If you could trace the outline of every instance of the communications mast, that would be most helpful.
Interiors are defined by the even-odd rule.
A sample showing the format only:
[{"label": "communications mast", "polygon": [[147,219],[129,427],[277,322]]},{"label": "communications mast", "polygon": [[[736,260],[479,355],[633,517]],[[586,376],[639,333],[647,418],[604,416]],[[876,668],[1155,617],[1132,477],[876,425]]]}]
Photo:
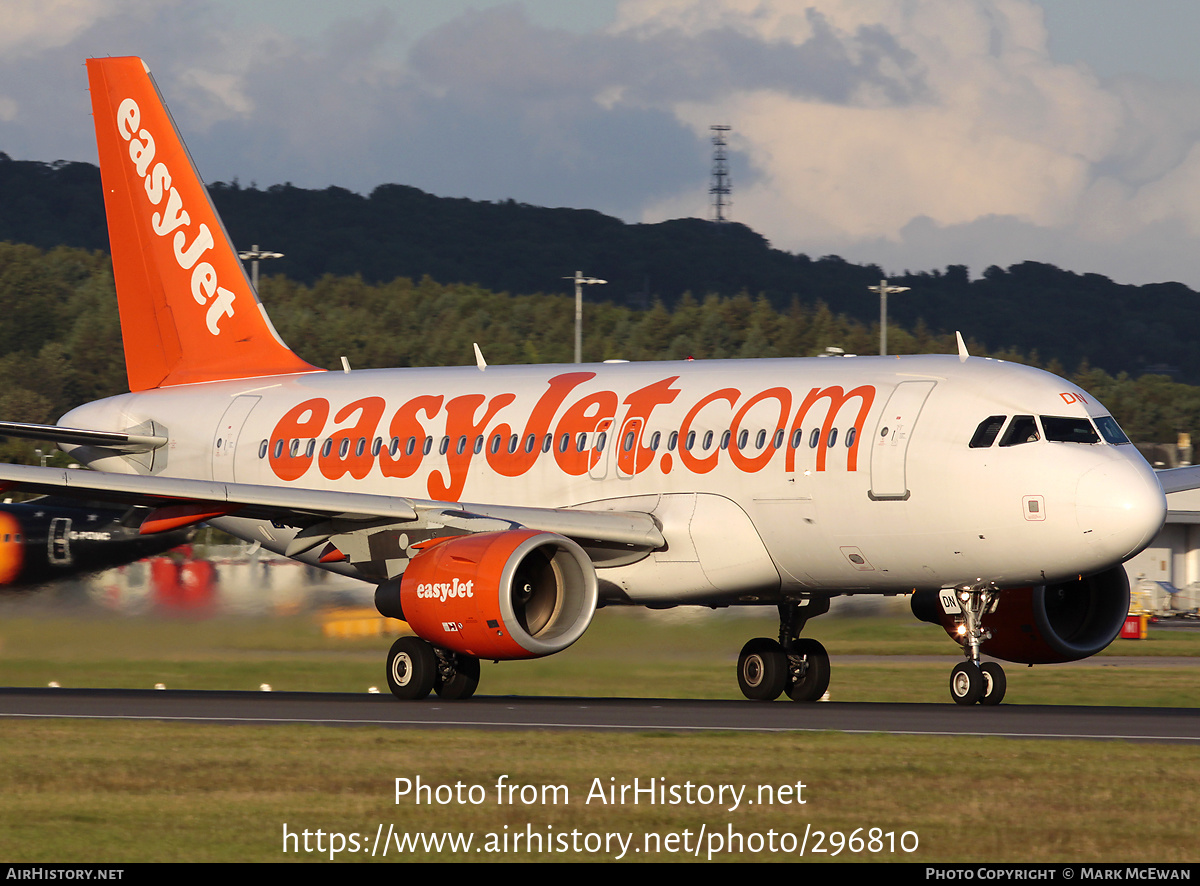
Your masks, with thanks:
[{"label": "communications mast", "polygon": [[727,157],[725,151],[727,144],[725,134],[732,129],[727,125],[713,125],[709,128],[714,134],[712,138],[713,147],[712,182],[709,192],[712,197],[712,220],[717,223],[728,222],[728,210],[731,205],[729,198],[731,187]]}]

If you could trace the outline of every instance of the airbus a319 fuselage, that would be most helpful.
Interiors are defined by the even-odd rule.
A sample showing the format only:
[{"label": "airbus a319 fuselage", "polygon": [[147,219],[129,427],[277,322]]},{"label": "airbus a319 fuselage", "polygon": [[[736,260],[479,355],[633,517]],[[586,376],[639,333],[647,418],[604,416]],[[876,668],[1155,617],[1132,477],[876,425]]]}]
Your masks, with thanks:
[{"label": "airbus a319 fuselage", "polygon": [[[1003,585],[1055,583],[1110,567],[1144,548],[1162,523],[1162,492],[1150,468],[1131,444],[1105,442],[1089,417],[1112,419],[1089,395],[1063,379],[1024,366],[975,358],[934,356],[507,367],[325,373],[209,384],[194,390],[158,389],[90,404],[63,417],[63,424],[114,430],[151,421],[168,431],[159,472],[241,483],[355,491],[440,502],[497,502],[529,508],[605,508],[655,514],[667,545],[634,562],[600,570],[601,600],[652,604],[774,602],[814,590],[900,592],[990,581]],[[991,417],[1004,427],[1019,415],[1082,422],[1091,435],[1048,441],[1042,433],[971,447],[976,428]],[[245,534],[282,553],[292,536],[265,521]],[[392,579],[376,560],[351,564],[360,578]],[[95,464],[106,470],[130,470],[126,461],[110,457]]]},{"label": "airbus a319 fuselage", "polygon": [[377,583],[380,612],[405,617],[418,636],[400,639],[387,657],[389,685],[400,698],[470,696],[477,685],[479,658],[525,658],[562,651],[585,631],[597,605],[777,605],[780,638],[751,640],[739,656],[738,683],[750,698],[814,700],[829,683],[828,655],[801,630],[840,593],[911,594],[916,615],[944,626],[962,644],[966,659],[951,675],[951,694],[959,703],[998,703],[1005,693],[1004,672],[981,653],[1027,662],[1066,661],[1094,654],[1114,639],[1129,605],[1121,562],[1149,543],[1165,517],[1165,497],[1156,476],[1099,402],[1067,380],[1031,368],[965,355],[519,366],[324,372],[288,351],[269,324],[140,59],[101,59],[88,62],[131,393],[79,407],[46,433],[95,472],[49,472],[12,466],[3,475],[9,484],[155,504],[143,532],[164,531],[204,519],[280,553]]}]

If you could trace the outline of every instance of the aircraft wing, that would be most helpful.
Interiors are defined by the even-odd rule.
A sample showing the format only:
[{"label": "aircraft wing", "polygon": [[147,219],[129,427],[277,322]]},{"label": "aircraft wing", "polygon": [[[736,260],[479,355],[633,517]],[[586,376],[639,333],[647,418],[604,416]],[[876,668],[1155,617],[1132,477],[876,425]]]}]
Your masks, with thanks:
[{"label": "aircraft wing", "polygon": [[1165,493],[1169,494],[1196,489],[1200,489],[1200,465],[1188,466],[1157,471],[1156,475]]},{"label": "aircraft wing", "polygon": [[225,515],[268,520],[302,529],[287,554],[301,553],[329,536],[321,528],[333,520],[355,523],[413,524],[433,518],[446,525],[454,525],[471,532],[520,527],[556,533],[575,540],[648,551],[665,545],[659,526],[648,513],[539,508],[429,501],[362,493],[100,472],[88,470],[5,464],[0,466],[0,488],[156,507],[141,528],[145,535]]}]

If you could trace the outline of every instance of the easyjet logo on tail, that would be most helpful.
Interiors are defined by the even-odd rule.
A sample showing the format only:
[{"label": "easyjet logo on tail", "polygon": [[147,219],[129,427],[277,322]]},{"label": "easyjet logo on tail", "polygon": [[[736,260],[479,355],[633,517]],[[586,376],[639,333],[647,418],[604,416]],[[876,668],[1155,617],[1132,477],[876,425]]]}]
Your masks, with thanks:
[{"label": "easyjet logo on tail", "polygon": [[125,98],[117,107],[116,118],[118,132],[129,145],[129,158],[137,174],[143,181],[146,195],[153,207],[162,207],[151,216],[152,229],[160,237],[170,236],[174,258],[181,270],[191,272],[190,285],[191,293],[198,306],[207,306],[206,323],[208,331],[215,336],[221,335],[220,322],[222,317],[234,317],[235,294],[219,285],[217,273],[212,263],[200,259],[214,246],[213,234],[203,221],[193,231],[190,216],[177,189],[172,186],[172,173],[164,161],[155,162],[156,145],[153,134],[141,126],[141,109],[133,98]]}]

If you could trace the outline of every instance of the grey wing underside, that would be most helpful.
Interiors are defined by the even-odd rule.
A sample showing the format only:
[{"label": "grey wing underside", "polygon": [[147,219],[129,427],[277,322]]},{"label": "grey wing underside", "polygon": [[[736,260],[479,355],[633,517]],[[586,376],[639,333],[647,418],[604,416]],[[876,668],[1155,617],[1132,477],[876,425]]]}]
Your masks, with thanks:
[{"label": "grey wing underside", "polygon": [[204,507],[245,518],[266,520],[300,529],[295,547],[297,551],[307,550],[303,545],[304,530],[335,520],[349,523],[401,525],[428,521],[433,516],[441,523],[453,522],[466,531],[489,531],[521,527],[557,533],[585,544],[649,551],[666,544],[656,520],[648,513],[598,510],[535,508],[488,504],[442,502],[362,493],[261,485],[9,464],[0,466],[0,484],[5,489],[142,505],[165,509],[182,506]]}]

